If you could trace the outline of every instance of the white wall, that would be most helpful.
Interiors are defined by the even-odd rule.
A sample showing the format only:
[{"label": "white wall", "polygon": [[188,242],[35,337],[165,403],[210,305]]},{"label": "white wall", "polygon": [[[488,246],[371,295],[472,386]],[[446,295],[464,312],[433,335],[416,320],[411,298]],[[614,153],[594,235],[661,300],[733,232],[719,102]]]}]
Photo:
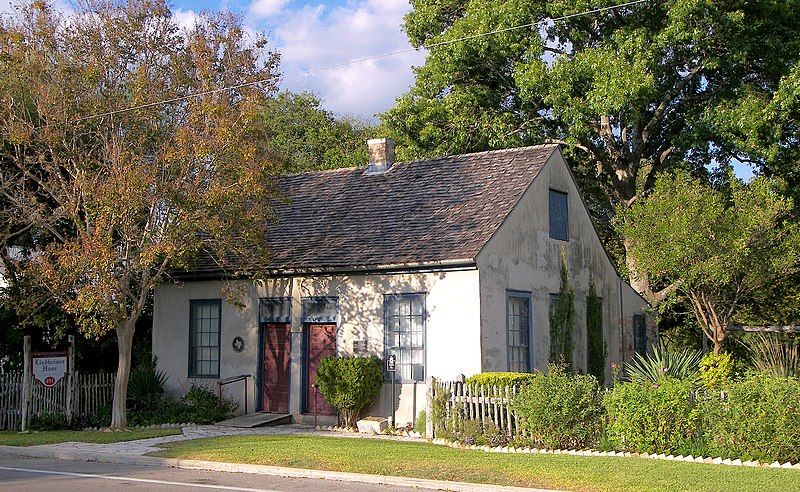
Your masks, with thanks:
[{"label": "white wall", "polygon": [[[508,371],[506,331],[506,297],[508,289],[530,292],[532,297],[533,367],[545,370],[549,354],[549,295],[559,291],[560,256],[562,247],[566,248],[570,273],[570,282],[575,292],[574,367],[586,371],[586,299],[589,289],[589,278],[593,277],[598,295],[602,297],[604,333],[608,348],[608,364],[621,361],[621,326],[630,328],[630,319],[634,313],[642,313],[645,303],[625,282],[621,282],[602,246],[566,164],[559,152],[555,152],[504,223],[480,253],[477,260],[480,273],[482,342],[483,346],[482,371]],[[549,237],[549,192],[550,188],[568,193],[569,241],[559,241]],[[610,380],[610,368],[605,379]]]},{"label": "white wall", "polygon": [[[198,281],[158,286],[155,295],[153,337],[153,350],[158,359],[158,367],[169,375],[166,389],[176,396],[185,393],[193,382],[215,388],[216,380],[188,378],[189,301],[193,299],[222,299],[221,358],[220,379],[245,373],[256,375],[258,365],[258,298],[263,297],[293,297],[292,352],[290,409],[298,421],[310,418],[300,414],[302,365],[301,340],[302,325],[300,298],[315,296],[339,296],[339,318],[337,344],[339,355],[353,355],[353,341],[367,339],[369,355],[383,356],[383,294],[426,292],[426,375],[449,379],[459,374],[480,373],[480,343],[478,271],[472,270],[398,274],[279,278],[256,284],[242,281],[236,284],[244,293],[243,308],[239,309],[225,302],[224,281]],[[395,402],[398,424],[412,422],[416,413],[424,408],[425,383],[398,385],[398,397]],[[387,383],[374,412],[387,416],[391,414],[390,387]],[[248,408],[252,412],[256,405],[255,379],[248,382]],[[231,343],[236,335],[245,338],[245,350],[240,353],[233,352]],[[230,385],[227,393],[238,400],[243,398],[242,384]]]}]

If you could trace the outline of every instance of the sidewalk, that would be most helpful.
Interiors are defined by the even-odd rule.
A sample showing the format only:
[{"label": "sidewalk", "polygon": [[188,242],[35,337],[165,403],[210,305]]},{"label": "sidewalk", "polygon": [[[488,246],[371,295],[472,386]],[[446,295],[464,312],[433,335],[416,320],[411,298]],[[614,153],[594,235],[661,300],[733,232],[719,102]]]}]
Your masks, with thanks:
[{"label": "sidewalk", "polygon": [[307,426],[292,425],[288,426],[247,429],[237,429],[208,426],[185,427],[182,434],[141,440],[106,444],[81,443],[73,442],[23,447],[11,446],[0,446],[0,455],[44,458],[74,461],[88,461],[146,466],[267,475],[292,478],[309,478],[417,488],[423,489],[468,492],[488,491],[493,492],[553,492],[542,489],[536,489],[411,478],[391,476],[375,475],[261,465],[151,457],[144,454],[160,450],[159,444],[202,438],[235,435],[261,435],[310,434],[335,436],[339,433],[319,431]]}]

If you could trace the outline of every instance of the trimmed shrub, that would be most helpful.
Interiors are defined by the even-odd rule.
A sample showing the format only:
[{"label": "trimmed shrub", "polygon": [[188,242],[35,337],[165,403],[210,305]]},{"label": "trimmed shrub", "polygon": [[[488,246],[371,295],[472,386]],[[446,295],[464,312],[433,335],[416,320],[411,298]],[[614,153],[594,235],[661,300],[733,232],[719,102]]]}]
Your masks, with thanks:
[{"label": "trimmed shrub", "polygon": [[466,378],[466,384],[472,386],[497,386],[501,387],[510,386],[519,388],[530,382],[534,378],[534,374],[530,373],[508,372],[484,372]]},{"label": "trimmed shrub", "polygon": [[322,359],[317,369],[317,384],[320,391],[327,402],[338,410],[347,427],[354,427],[362,411],[373,403],[379,394],[383,381],[382,360],[374,357],[327,357]]},{"label": "trimmed shrub", "polygon": [[676,453],[688,447],[697,447],[697,441],[701,438],[702,410],[694,398],[692,381],[669,378],[664,378],[657,383],[632,382],[619,384],[606,394],[604,402],[608,417],[606,431],[608,439],[616,448],[637,452]]},{"label": "trimmed shrub", "polygon": [[742,381],[731,383],[726,387],[725,398],[709,398],[704,402],[705,412],[705,431],[710,450],[716,455],[733,458],[752,459],[768,462],[777,461],[784,462],[789,461],[796,462],[800,461],[800,383],[797,379],[777,377],[764,374],[755,374]]},{"label": "trimmed shrub", "polygon": [[697,382],[704,388],[711,390],[719,390],[730,381],[733,374],[733,362],[730,354],[726,353],[722,353],[715,355],[711,351],[701,359],[699,366],[699,371],[697,374]]},{"label": "trimmed shrub", "polygon": [[553,448],[586,448],[596,445],[602,432],[604,414],[600,389],[597,381],[592,375],[575,375],[566,373],[562,365],[551,365],[547,374],[537,372],[511,404],[520,419],[521,425],[529,434],[533,444]]},{"label": "trimmed shrub", "polygon": [[629,378],[632,382],[647,383],[654,383],[659,382],[666,378],[672,378],[683,379],[688,378],[696,374],[702,355],[699,351],[694,351],[689,349],[675,350],[666,346],[662,341],[653,346],[652,353],[645,356],[634,354],[632,362],[624,364]]}]

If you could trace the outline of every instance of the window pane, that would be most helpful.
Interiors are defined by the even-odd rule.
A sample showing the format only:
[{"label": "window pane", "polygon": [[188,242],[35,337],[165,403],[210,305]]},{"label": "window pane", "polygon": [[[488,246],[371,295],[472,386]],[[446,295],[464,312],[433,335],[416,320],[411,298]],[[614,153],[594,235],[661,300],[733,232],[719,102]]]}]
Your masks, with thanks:
[{"label": "window pane", "polygon": [[399,295],[387,295],[384,300],[385,324],[385,337],[387,345],[385,349],[385,356],[396,354],[397,370],[395,377],[399,380],[405,380],[417,378],[424,379],[424,346],[425,322],[423,313],[424,309],[424,294],[401,294]]},{"label": "window pane", "polygon": [[192,301],[190,308],[190,331],[189,364],[190,377],[217,376],[219,372],[219,329],[221,305],[221,301],[216,300],[208,301]]},{"label": "window pane", "polygon": [[530,321],[529,317],[530,309],[530,298],[517,295],[509,295],[507,298],[508,307],[507,308],[509,314],[507,322],[508,344],[508,348],[507,346],[509,370],[521,372],[526,372],[530,370],[530,354],[529,350],[530,328]]}]

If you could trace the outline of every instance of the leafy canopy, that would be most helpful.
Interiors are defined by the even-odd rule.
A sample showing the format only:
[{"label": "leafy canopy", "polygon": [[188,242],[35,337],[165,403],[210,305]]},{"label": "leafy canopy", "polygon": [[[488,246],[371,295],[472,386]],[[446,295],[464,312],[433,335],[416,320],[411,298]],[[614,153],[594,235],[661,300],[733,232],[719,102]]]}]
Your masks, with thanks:
[{"label": "leafy canopy", "polygon": [[758,299],[760,294],[775,283],[797,271],[800,258],[800,230],[791,216],[793,201],[781,194],[779,184],[764,178],[757,178],[746,184],[731,178],[729,190],[716,190],[684,172],[663,175],[658,179],[652,195],[635,203],[629,210],[619,216],[618,225],[621,234],[631,239],[629,251],[639,266],[658,282],[673,285],[679,294],[690,301],[698,321],[718,353],[730,323],[748,300]]}]

